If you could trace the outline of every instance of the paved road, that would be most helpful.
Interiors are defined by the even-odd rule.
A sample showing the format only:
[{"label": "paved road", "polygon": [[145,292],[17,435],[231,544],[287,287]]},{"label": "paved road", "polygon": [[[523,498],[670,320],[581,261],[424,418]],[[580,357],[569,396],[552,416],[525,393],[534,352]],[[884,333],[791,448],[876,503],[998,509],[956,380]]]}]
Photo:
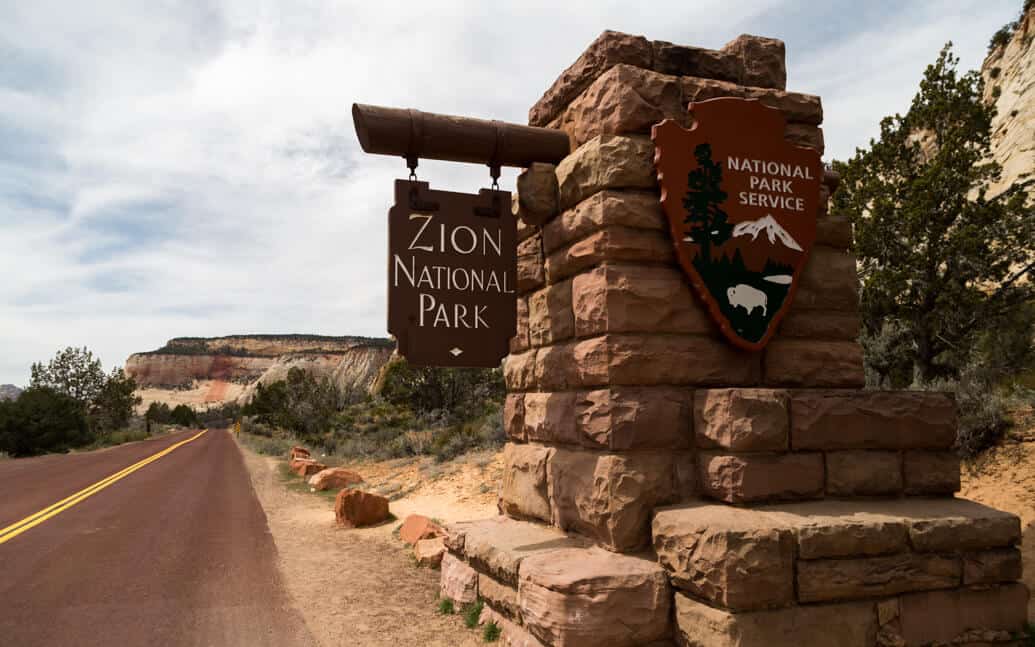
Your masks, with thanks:
[{"label": "paved road", "polygon": [[[0,646],[202,646],[223,647],[268,645],[282,647],[314,644],[299,614],[292,609],[275,566],[276,550],[235,442],[225,430],[211,430],[51,518],[0,545]],[[186,432],[96,452],[0,461],[0,529],[8,526],[145,458],[197,434]]]}]

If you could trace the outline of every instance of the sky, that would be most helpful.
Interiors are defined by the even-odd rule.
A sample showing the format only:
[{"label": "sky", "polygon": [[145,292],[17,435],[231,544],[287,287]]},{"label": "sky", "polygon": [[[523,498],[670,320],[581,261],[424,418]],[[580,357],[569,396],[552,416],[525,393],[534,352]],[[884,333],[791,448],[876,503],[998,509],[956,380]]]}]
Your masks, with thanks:
[{"label": "sky", "polygon": [[[526,123],[528,109],[601,31],[611,29],[687,45],[719,48],[742,32],[779,38],[787,45],[788,90],[821,95],[825,114],[826,159],[845,159],[877,133],[880,118],[907,109],[924,68],[951,39],[964,69],[979,68],[991,35],[1020,12],[1020,0],[877,1],[721,0],[626,2],[424,2],[208,1],[0,0],[0,383],[27,384],[31,362],[47,360],[65,346],[87,346],[111,368],[136,351],[154,350],[171,337],[263,333],[386,336],[386,221],[394,180],[407,174],[403,160],[362,154],[354,133],[349,106],[358,102]],[[488,171],[482,166],[421,161],[418,174],[435,188],[471,192],[489,185]],[[512,190],[516,171],[504,169],[501,186]]]}]

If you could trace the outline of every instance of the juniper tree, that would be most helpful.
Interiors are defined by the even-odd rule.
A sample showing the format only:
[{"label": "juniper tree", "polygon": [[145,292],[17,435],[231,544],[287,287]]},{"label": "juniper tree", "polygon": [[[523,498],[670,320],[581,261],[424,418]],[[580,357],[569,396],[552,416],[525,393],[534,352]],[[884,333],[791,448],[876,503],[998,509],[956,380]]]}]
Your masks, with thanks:
[{"label": "juniper tree", "polygon": [[712,153],[710,144],[700,144],[695,148],[694,153],[699,166],[688,174],[688,191],[682,203],[688,214],[684,222],[690,225],[688,233],[693,242],[700,246],[700,260],[707,264],[711,262],[711,244],[721,245],[729,239],[732,233],[733,227],[721,205],[727,198],[727,193],[721,189],[722,169],[721,164],[712,160]]},{"label": "juniper tree", "polygon": [[983,81],[978,72],[957,73],[958,60],[948,42],[935,62],[928,66],[907,114],[886,117],[880,123],[880,136],[846,163],[834,162],[843,182],[833,201],[833,215],[847,215],[853,223],[862,284],[863,341],[880,336],[882,328],[894,327],[899,340],[894,350],[910,370],[912,381],[922,386],[939,377],[954,378],[983,332],[1015,324],[1011,318],[1033,299],[1032,281],[1035,217],[1018,188],[992,197],[986,189],[999,175],[1000,167],[990,159],[990,128],[995,109],[982,102]]}]

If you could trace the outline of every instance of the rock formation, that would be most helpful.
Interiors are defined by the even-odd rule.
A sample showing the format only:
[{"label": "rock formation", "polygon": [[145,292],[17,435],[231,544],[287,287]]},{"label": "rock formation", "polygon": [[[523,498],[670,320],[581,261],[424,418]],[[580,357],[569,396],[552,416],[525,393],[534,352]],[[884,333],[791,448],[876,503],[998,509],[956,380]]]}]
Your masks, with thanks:
[{"label": "rock formation", "polygon": [[992,186],[992,195],[997,194],[1014,184],[1021,184],[1030,196],[1035,196],[1035,3],[1030,3],[1027,11],[1019,18],[1009,38],[993,47],[983,63],[981,71],[985,82],[985,101],[995,105],[998,113],[992,122],[992,143],[993,157],[1003,168],[1001,180]]},{"label": "rock formation", "polygon": [[175,338],[157,351],[132,354],[126,362],[126,372],[137,381],[145,409],[154,400],[174,405],[184,403],[196,407],[218,406],[230,402],[244,403],[249,400],[258,385],[285,379],[291,368],[298,367],[330,380],[342,391],[369,391],[383,366],[392,354],[394,343],[387,339],[298,335],[242,335],[216,338]]},{"label": "rock formation", "polygon": [[12,400],[17,398],[23,390],[14,385],[8,384],[0,385],[0,401],[5,400]]}]

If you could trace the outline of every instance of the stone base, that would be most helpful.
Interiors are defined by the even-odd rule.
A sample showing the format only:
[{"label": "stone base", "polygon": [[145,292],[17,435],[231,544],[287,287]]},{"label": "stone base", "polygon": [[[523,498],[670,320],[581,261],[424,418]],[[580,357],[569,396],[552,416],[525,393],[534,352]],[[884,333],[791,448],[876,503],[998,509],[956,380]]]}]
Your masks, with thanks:
[{"label": "stone base", "polygon": [[909,499],[888,501],[828,501],[738,508],[720,504],[702,503],[659,509],[653,521],[654,546],[660,563],[669,571],[676,592],[676,639],[683,645],[733,646],[834,645],[841,647],[882,645],[989,644],[1013,641],[1025,625],[1028,590],[1017,581],[1021,577],[1020,524],[1016,516],[961,499]]},{"label": "stone base", "polygon": [[485,614],[502,628],[503,644],[566,647],[607,645],[617,647],[633,647],[670,639],[672,594],[667,575],[652,556],[619,555],[587,544],[585,540],[544,525],[502,517],[482,521],[459,523],[447,527],[449,552],[442,564],[442,595],[464,603],[480,598],[491,611]]}]

